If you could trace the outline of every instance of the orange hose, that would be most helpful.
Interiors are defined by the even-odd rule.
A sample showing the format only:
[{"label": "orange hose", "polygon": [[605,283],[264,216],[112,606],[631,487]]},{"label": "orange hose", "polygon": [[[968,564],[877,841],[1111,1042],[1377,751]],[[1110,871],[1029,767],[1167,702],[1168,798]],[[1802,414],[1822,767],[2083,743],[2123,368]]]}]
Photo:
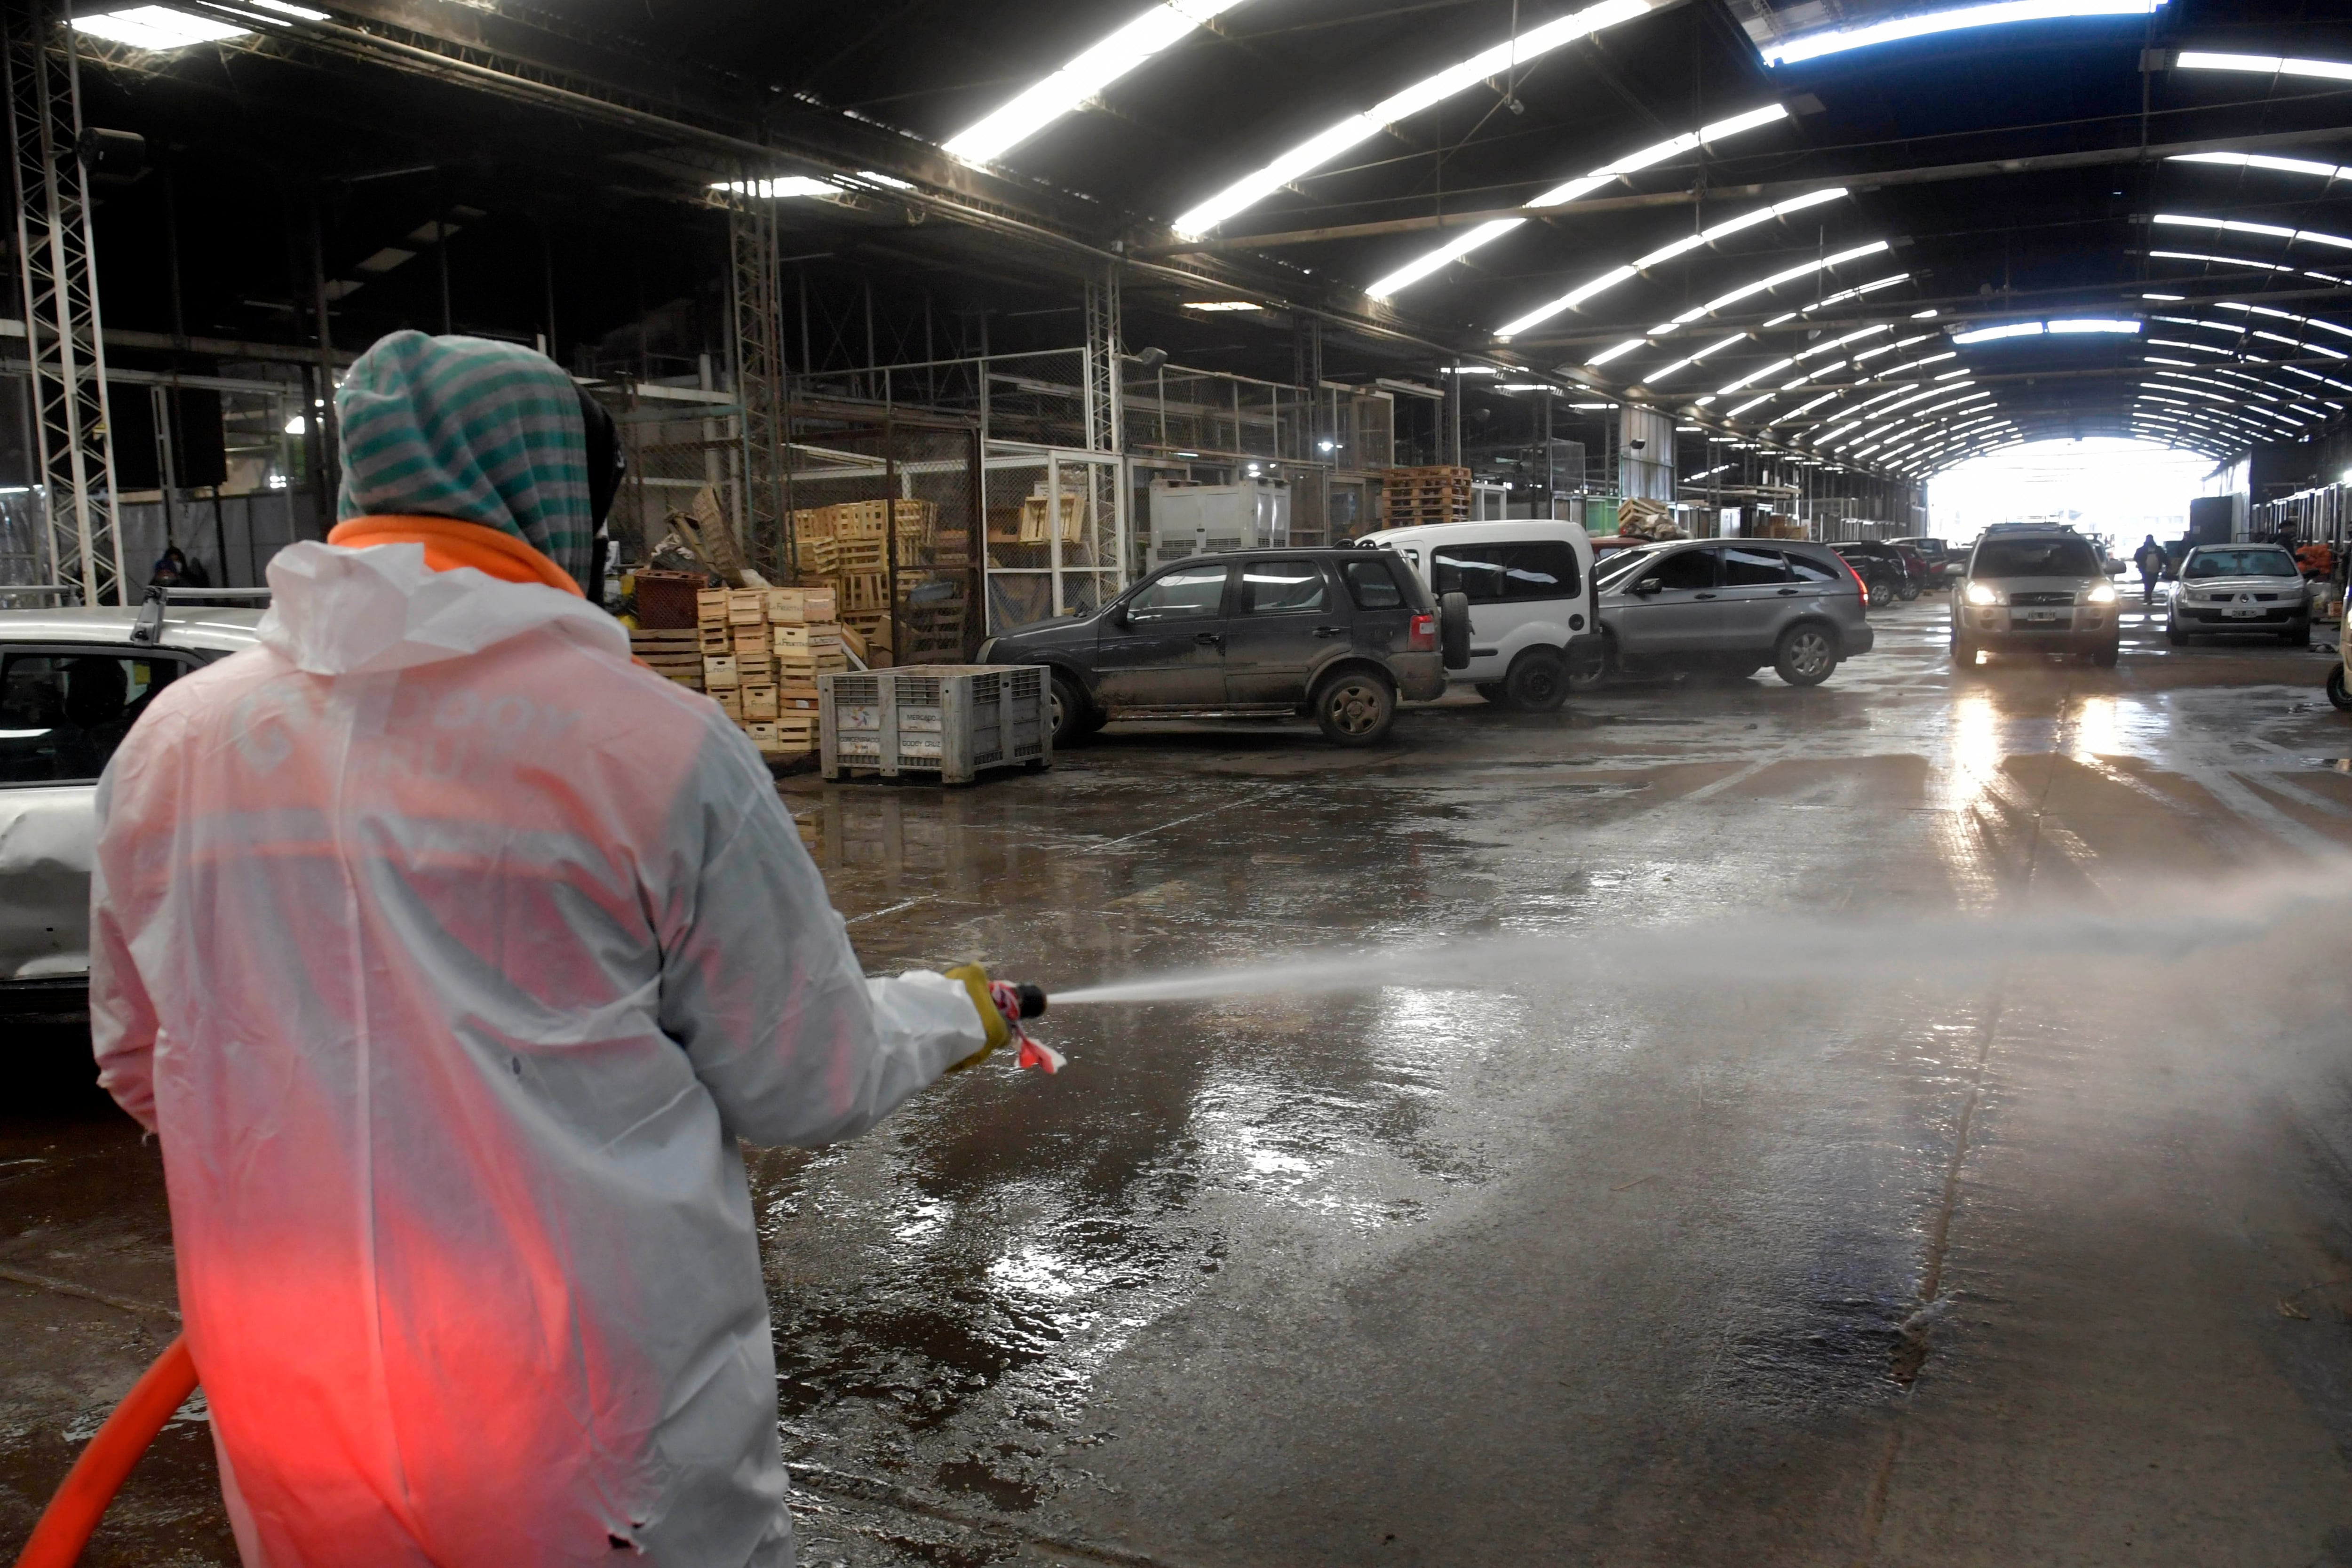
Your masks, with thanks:
[{"label": "orange hose", "polygon": [[83,1450],[48,1505],[16,1562],[16,1568],[72,1568],[131,1469],[198,1384],[197,1373],[183,1335],[174,1338],[114,1410]]}]

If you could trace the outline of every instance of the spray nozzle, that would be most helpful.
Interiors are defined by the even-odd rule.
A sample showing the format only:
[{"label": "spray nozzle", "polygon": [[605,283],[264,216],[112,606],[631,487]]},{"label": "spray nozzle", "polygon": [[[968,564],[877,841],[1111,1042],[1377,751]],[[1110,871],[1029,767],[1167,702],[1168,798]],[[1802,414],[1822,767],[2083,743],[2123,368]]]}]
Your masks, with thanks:
[{"label": "spray nozzle", "polygon": [[1018,1016],[1024,1020],[1036,1017],[1045,1014],[1047,1006],[1047,997],[1041,986],[1028,983],[1020,983],[1013,987],[1018,1003]]}]

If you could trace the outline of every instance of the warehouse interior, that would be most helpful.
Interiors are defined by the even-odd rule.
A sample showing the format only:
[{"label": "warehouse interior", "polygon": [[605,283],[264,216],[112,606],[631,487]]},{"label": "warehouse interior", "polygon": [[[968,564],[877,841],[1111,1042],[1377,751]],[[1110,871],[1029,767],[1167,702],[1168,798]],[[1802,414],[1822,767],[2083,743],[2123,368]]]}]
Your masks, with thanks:
[{"label": "warehouse interior", "polygon": [[[95,1531],[26,1565],[621,1560],[850,1568],[1450,1568],[2352,1564],[2352,984],[2338,953],[2352,900],[2352,6],[2259,0],[0,0],[15,219],[0,237],[0,1555],[81,1508]],[[516,363],[622,457],[604,552],[495,520],[347,499],[335,388],[399,332]],[[258,1551],[238,1439],[356,1505],[265,1523],[374,1529],[403,1552]],[[104,970],[170,979],[205,1053]],[[237,1342],[250,1382],[205,1371],[206,1333]],[[709,1516],[756,1546],[673,1551]],[[525,1490],[593,1526],[559,1541]]]},{"label": "warehouse interior", "polygon": [[[2025,441],[2126,436],[2200,453],[2256,505],[2332,481],[2347,386],[2327,311],[2340,192],[2330,164],[2281,156],[2340,118],[2341,83],[2276,64],[2337,47],[2306,8],[2171,4],[1890,43],[1868,32],[1886,8],[1632,2],[1521,16],[1507,5],[1220,7],[1166,38],[1106,44],[1100,12],[1076,4],[955,10],[469,5],[418,1],[321,11],[193,4],[128,24],[25,10],[11,42],[26,236],[16,282],[72,339],[100,321],[102,355],[84,350],[70,417],[53,378],[5,421],[16,583],[71,583],[106,601],[114,574],[178,542],[223,584],[255,584],[273,542],[318,534],[335,475],[322,379],[388,330],[456,331],[543,345],[626,420],[634,458],[623,559],[643,561],[704,483],[767,576],[791,578],[790,514],[898,489],[948,505],[950,553],[910,562],[893,600],[962,605],[961,637],[1095,602],[1148,562],[1153,482],[1282,481],[1299,542],[1342,541],[1378,525],[1385,469],[1453,464],[1469,469],[1478,515],[1570,516],[1604,533],[1622,500],[1658,502],[1687,533],[1777,527],[1822,539],[1921,532],[1924,480],[1966,458]],[[1117,80],[1041,110],[1015,89],[1076,92],[1044,66],[1125,47]],[[1050,489],[1077,511],[1067,541],[1021,540],[1011,511]],[[71,502],[40,513],[39,466]]]}]

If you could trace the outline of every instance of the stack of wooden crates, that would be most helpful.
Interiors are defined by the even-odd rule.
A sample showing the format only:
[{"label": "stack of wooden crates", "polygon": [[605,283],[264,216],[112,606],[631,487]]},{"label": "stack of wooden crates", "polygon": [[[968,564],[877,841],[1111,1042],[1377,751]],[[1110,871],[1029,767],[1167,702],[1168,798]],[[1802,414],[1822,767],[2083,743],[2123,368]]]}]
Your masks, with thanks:
[{"label": "stack of wooden crates", "polygon": [[1472,476],[1468,468],[1449,466],[1391,468],[1381,472],[1381,519],[1383,527],[1395,528],[1466,521],[1470,514]]},{"label": "stack of wooden crates", "polygon": [[[961,658],[966,625],[963,584],[936,574],[962,572],[970,565],[964,540],[939,536],[937,504],[919,498],[848,502],[793,511],[796,567],[801,576],[824,580],[835,594],[841,624],[856,630],[873,654],[868,663],[901,663],[935,658]],[[901,603],[898,615],[908,647],[893,648],[889,596],[890,534],[894,518]],[[950,582],[954,595],[935,601],[908,596],[928,583]]]},{"label": "stack of wooden crates", "polygon": [[697,637],[701,659],[700,686],[766,754],[814,751],[818,734],[818,675],[847,669],[834,592],[829,588],[706,589],[698,595]]}]

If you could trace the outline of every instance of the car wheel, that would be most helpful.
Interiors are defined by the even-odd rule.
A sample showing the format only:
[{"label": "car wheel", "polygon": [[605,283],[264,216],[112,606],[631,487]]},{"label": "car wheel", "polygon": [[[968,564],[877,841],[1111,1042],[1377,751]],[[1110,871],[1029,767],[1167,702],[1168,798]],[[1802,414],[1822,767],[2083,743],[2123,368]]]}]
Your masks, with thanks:
[{"label": "car wheel", "polygon": [[2187,634],[2174,622],[2168,620],[2166,628],[2166,636],[2168,645],[2175,647],[2185,647],[2189,640]]},{"label": "car wheel", "polygon": [[1893,603],[1895,597],[1895,590],[1883,574],[1874,574],[1869,581],[1869,605],[1874,608],[1883,608]]},{"label": "car wheel", "polygon": [[1977,665],[1978,648],[1973,642],[1956,632],[1950,639],[1950,663],[1955,671],[1972,671]]},{"label": "car wheel", "polygon": [[1087,721],[1093,708],[1075,681],[1066,675],[1056,673],[1051,677],[1049,700],[1054,746],[1058,749],[1076,745],[1100,724],[1089,727]]},{"label": "car wheel", "polygon": [[1837,662],[1836,647],[1830,629],[1817,623],[1803,623],[1784,632],[1776,645],[1773,660],[1778,675],[1791,686],[1811,686],[1821,684],[1833,670]]},{"label": "car wheel", "polygon": [[1564,661],[1557,651],[1546,648],[1529,649],[1514,661],[1505,683],[1509,706],[1526,712],[1549,712],[1557,710],[1567,698],[1569,684]]},{"label": "car wheel", "polygon": [[1321,731],[1330,742],[1346,746],[1365,746],[1377,742],[1389,732],[1394,719],[1396,700],[1393,689],[1381,677],[1363,670],[1346,670],[1328,679],[1318,688],[1310,706]]},{"label": "car wheel", "polygon": [[1916,600],[1920,595],[1921,590],[1920,585],[1906,577],[1898,591],[1900,598],[1906,603]]},{"label": "car wheel", "polygon": [[1505,684],[1500,682],[1480,682],[1475,684],[1474,689],[1478,696],[1489,703],[1499,706],[1507,705],[1508,696]]},{"label": "car wheel", "polygon": [[2311,640],[2310,626],[2306,623],[2302,626],[2281,634],[2281,641],[2289,647],[2309,647]]},{"label": "car wheel", "polygon": [[2326,693],[2333,706],[2341,710],[2352,711],[2352,689],[2347,689],[2344,666],[2340,660],[2332,668],[2326,684]]},{"label": "car wheel", "polygon": [[2111,668],[2117,665],[2119,658],[2119,643],[2111,642],[2104,647],[2094,651],[2090,656],[2092,662],[2099,668]]}]

